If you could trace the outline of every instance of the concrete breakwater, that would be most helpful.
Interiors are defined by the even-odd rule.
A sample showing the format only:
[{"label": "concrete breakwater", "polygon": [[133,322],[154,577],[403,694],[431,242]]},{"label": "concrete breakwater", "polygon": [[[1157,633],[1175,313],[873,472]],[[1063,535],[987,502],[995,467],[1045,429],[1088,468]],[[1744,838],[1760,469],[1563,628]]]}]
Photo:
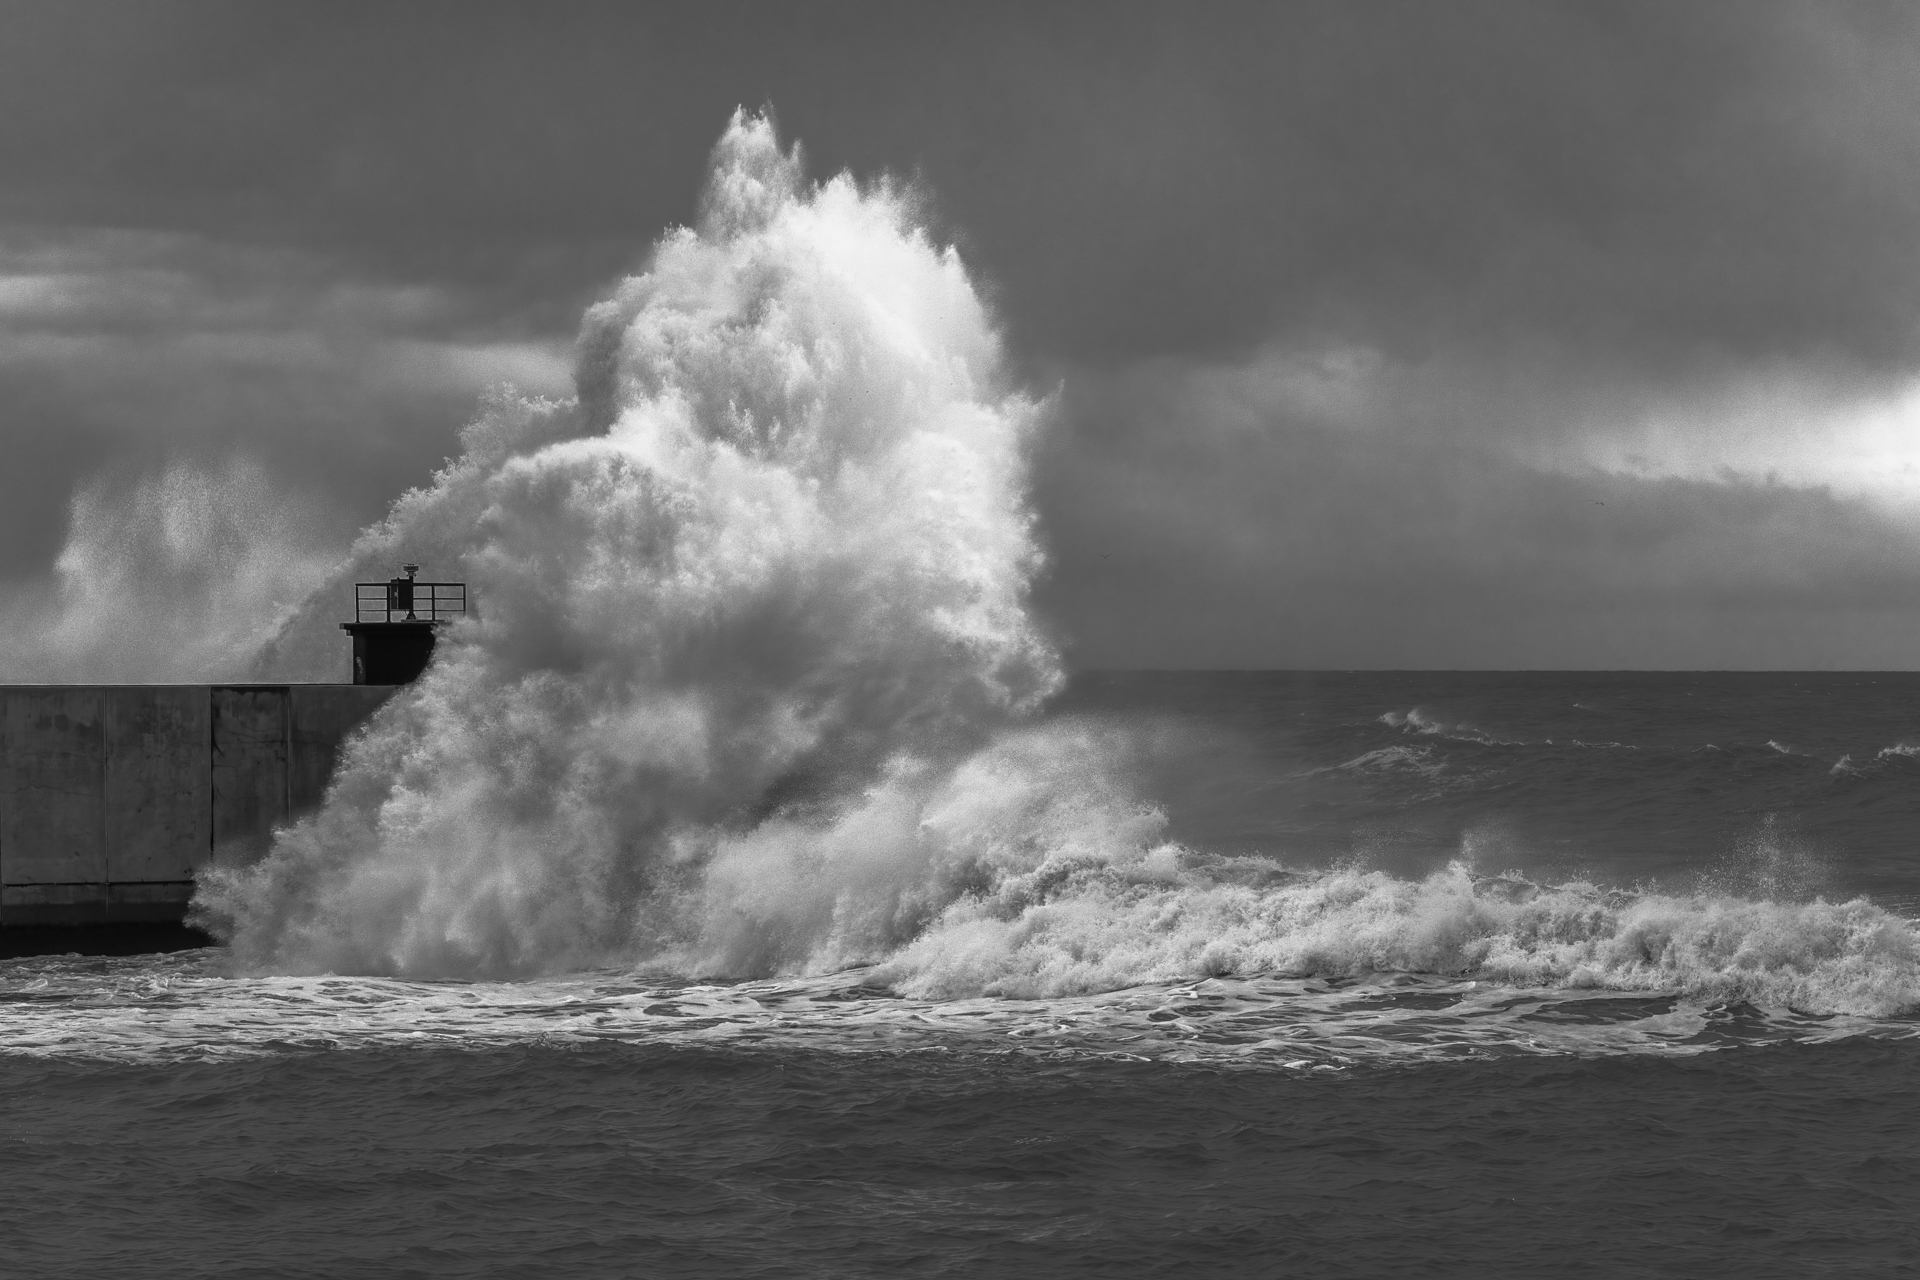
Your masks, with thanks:
[{"label": "concrete breakwater", "polygon": [[0,927],[173,923],[183,919],[195,873],[215,858],[247,859],[265,851],[273,829],[320,805],[342,741],[395,691],[396,686],[323,684],[0,686]]}]

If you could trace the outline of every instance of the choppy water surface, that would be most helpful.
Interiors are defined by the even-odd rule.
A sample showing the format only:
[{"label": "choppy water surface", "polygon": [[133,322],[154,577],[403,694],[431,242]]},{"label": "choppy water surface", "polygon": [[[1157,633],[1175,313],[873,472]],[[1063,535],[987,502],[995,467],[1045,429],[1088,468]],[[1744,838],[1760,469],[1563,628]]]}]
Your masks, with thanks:
[{"label": "choppy water surface", "polygon": [[1443,1275],[1891,1276],[1912,1273],[1917,1056],[1911,1046],[1858,1038],[1822,1046],[1772,1046],[1682,1057],[1526,1058],[1320,1073],[1237,1071],[1196,1064],[887,1052],[857,1055],[646,1045],[294,1052],[252,1060],[104,1067],[37,1058],[0,1058],[9,1211],[0,1222],[10,1275],[370,1276]]},{"label": "choppy water surface", "polygon": [[[1135,784],[1161,794],[1179,857],[1162,873],[1069,885],[1038,906],[1100,919],[1054,939],[1053,966],[1010,962],[1049,927],[977,939],[973,964],[1005,990],[913,994],[936,961],[901,953],[839,972],[727,979],[622,965],[514,982],[244,973],[223,950],[128,958],[45,957],[0,963],[0,1174],[12,1196],[0,1243],[34,1275],[624,1274],[751,1275],[1306,1273],[1765,1275],[1912,1275],[1920,1185],[1920,1043],[1911,909],[1920,892],[1908,743],[1920,739],[1916,677],[1344,675],[1092,676],[1069,692],[1060,715],[1130,733]],[[1193,964],[1182,974],[1037,994],[1035,977],[1108,956],[1122,928],[1142,933],[1124,965]],[[1561,724],[1607,706],[1618,746],[1560,748]]]}]

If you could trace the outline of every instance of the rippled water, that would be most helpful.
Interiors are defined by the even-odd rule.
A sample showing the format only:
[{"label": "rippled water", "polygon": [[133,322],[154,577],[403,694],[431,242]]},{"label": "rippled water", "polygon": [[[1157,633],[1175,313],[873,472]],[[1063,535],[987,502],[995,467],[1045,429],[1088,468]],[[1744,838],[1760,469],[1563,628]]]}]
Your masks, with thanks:
[{"label": "rippled water", "polygon": [[1770,1045],[1686,1056],[1525,1057],[1319,1072],[1233,1070],[1200,1063],[899,1051],[847,1054],[794,1047],[637,1044],[291,1051],[244,1060],[113,1066],[35,1057],[0,1058],[0,1171],[10,1195],[0,1234],[11,1274],[38,1276],[678,1276],[1431,1275],[1896,1276],[1913,1270],[1920,1056],[1913,1045],[1857,1038],[1822,1045]]}]

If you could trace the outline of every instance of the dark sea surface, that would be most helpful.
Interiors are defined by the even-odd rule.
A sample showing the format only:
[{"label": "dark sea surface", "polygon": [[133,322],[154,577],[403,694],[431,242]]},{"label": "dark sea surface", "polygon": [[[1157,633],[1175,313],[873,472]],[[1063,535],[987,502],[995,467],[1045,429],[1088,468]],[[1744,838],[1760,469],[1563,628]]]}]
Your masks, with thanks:
[{"label": "dark sea surface", "polygon": [[[1001,933],[964,921],[868,968],[731,981],[613,968],[513,984],[230,974],[221,953],[0,961],[0,1272],[10,1276],[492,1276],[1295,1275],[1894,1276],[1920,1273],[1920,674],[1129,673],[1082,676],[1058,704],[1060,720],[1121,734],[1133,788],[1163,806],[1172,842],[1132,870],[1045,890]],[[938,983],[964,963],[975,988],[949,998]]]}]

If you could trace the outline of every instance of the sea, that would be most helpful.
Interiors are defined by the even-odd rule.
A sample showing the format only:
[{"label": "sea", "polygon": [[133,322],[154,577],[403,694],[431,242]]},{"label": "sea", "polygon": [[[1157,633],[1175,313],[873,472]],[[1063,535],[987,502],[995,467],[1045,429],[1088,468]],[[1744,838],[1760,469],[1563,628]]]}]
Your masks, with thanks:
[{"label": "sea", "polygon": [[1025,884],[1020,903],[924,921],[889,954],[827,972],[793,960],[744,976],[615,963],[506,981],[270,972],[219,947],[132,957],[50,956],[0,961],[0,1272],[10,1277],[1899,1276],[1920,1271],[1920,673],[1095,672],[1076,675],[1039,720],[1114,744],[1127,784],[1161,824],[1135,864]]}]

